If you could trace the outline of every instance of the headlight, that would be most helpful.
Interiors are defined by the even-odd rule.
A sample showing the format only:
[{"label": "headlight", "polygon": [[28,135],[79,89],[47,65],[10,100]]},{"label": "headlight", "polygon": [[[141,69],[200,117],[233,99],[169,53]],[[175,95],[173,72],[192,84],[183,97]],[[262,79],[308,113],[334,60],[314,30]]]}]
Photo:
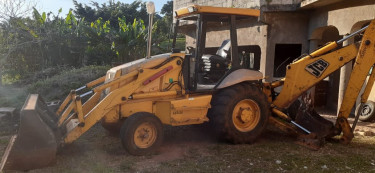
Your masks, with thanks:
[{"label": "headlight", "polygon": [[194,6],[190,6],[189,8],[188,6],[188,11],[191,13],[197,11],[197,10]]}]

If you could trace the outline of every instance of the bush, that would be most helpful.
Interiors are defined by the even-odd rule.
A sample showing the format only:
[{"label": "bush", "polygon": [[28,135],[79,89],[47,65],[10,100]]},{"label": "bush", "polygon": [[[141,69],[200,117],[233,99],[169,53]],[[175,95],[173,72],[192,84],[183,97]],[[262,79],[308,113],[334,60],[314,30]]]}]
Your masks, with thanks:
[{"label": "bush", "polygon": [[70,90],[79,88],[87,83],[105,75],[107,70],[111,67],[107,66],[87,66],[82,68],[76,69],[75,68],[61,72],[60,74],[38,81],[32,84],[27,87],[27,91],[30,93],[36,93],[41,95],[46,101],[55,100],[63,100],[69,94]]},{"label": "bush", "polygon": [[0,107],[12,107],[21,108],[27,96],[27,94],[23,88],[20,88],[12,86],[1,86],[0,84]]}]

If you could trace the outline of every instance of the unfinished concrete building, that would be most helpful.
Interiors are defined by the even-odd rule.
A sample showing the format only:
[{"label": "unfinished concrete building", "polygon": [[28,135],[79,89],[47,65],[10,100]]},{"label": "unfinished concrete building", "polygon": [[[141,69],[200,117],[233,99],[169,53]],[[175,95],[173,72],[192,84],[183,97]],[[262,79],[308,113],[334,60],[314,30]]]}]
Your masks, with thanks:
[{"label": "unfinished concrete building", "polygon": [[[258,19],[242,21],[237,25],[239,54],[252,58],[252,68],[261,71],[267,78],[264,80],[269,81],[285,76],[286,66],[302,54],[310,52],[330,41],[334,41],[338,40],[344,36],[367,25],[369,21],[375,18],[375,0],[174,0],[174,10],[193,4],[208,6],[244,8],[260,9],[261,15]],[[348,64],[328,77],[317,85],[314,92],[315,106],[326,106],[327,108],[336,109],[342,99],[346,83],[349,78],[352,67],[352,62]],[[221,26],[208,26],[208,31],[206,41],[207,52],[211,52],[217,49],[225,39],[229,39],[229,31],[225,31]],[[186,46],[192,45],[195,32],[193,28],[189,33],[189,24],[185,24],[187,31]],[[345,42],[343,46],[354,42],[361,39],[357,38]],[[375,94],[371,94],[369,98],[375,98]]]}]

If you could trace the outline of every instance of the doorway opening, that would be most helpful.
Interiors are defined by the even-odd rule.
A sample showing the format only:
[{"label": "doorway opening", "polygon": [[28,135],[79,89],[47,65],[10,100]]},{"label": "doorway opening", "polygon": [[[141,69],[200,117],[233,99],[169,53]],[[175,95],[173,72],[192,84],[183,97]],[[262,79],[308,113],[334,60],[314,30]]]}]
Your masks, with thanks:
[{"label": "doorway opening", "polygon": [[302,44],[276,44],[275,49],[274,67],[273,76],[276,77],[284,77],[286,74],[286,66],[291,63],[292,63],[294,59],[298,58],[301,54],[302,48]]}]

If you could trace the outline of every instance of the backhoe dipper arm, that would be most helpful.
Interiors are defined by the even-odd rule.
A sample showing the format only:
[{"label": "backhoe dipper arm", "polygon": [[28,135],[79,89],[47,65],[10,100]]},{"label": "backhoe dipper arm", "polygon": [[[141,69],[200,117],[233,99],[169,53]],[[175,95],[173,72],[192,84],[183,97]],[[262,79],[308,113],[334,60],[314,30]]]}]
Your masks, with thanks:
[{"label": "backhoe dipper arm", "polygon": [[[375,62],[375,19],[370,24],[365,33],[362,39],[362,41],[358,51],[357,56],[347,87],[345,91],[344,98],[338,114],[338,118],[336,123],[336,127],[341,128],[343,132],[342,141],[346,143],[350,142],[353,137],[353,134],[347,121],[347,119],[352,108],[358,95],[369,72],[369,71]],[[373,79],[375,74],[371,74],[370,80],[366,87],[365,92],[362,98],[361,102],[364,102],[364,99],[368,100],[367,99],[373,84],[374,80]]]},{"label": "backhoe dipper arm", "polygon": [[[334,42],[312,53],[311,55],[318,54],[317,56],[307,56],[291,64],[287,68],[286,76],[283,80],[284,84],[281,92],[273,102],[274,107],[281,110],[288,108],[296,99],[309,89],[332,73],[340,68],[351,60],[355,59],[355,64],[345,93],[343,102],[338,115],[338,119],[336,123],[336,128],[340,129],[344,132],[343,139],[345,141],[350,141],[353,135],[349,125],[347,119],[357,97],[369,71],[375,62],[375,20],[373,20],[367,28],[363,36],[362,41],[359,47],[355,44],[350,45],[325,54],[323,54],[336,48],[339,42]],[[364,95],[364,99],[369,96]]]}]

